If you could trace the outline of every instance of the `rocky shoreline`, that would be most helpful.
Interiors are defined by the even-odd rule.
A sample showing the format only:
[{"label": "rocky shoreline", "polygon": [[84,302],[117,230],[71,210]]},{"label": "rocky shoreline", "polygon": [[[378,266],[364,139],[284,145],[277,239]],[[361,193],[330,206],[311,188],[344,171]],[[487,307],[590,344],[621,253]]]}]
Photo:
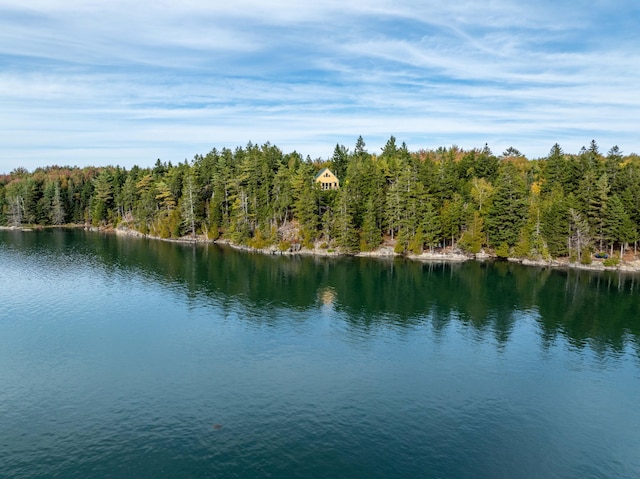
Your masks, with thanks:
[{"label": "rocky shoreline", "polygon": [[[349,256],[383,258],[404,257],[411,260],[427,262],[439,262],[458,263],[468,261],[495,261],[496,256],[483,250],[477,254],[468,254],[458,251],[426,251],[419,255],[413,254],[404,255],[394,252],[392,245],[383,245],[374,251],[353,253],[344,253],[328,248],[320,247],[317,242],[312,249],[300,247],[296,249],[281,250],[276,246],[271,246],[264,248],[257,248],[236,244],[227,239],[211,240],[204,235],[190,236],[179,238],[163,238],[143,233],[127,227],[98,227],[82,225],[63,225],[59,228],[82,228],[88,231],[111,233],[122,236],[145,238],[176,243],[193,244],[202,244],[213,243],[227,246],[237,250],[253,253],[271,255],[294,256],[305,255],[323,257],[330,257]],[[596,259],[590,264],[570,263],[568,258],[545,260],[538,260],[522,258],[507,258],[507,261],[540,268],[571,269],[594,271],[616,271],[632,273],[640,273],[640,259],[635,259],[631,261],[622,261],[616,266],[604,266],[601,260]],[[32,226],[16,227],[0,226],[1,230],[30,231],[46,228],[41,226]]]},{"label": "rocky shoreline", "polygon": [[[343,253],[327,248],[321,248],[317,242],[313,249],[305,248],[300,248],[294,251],[290,250],[281,251],[275,246],[263,248],[254,248],[249,246],[236,244],[226,239],[210,240],[201,234],[195,238],[165,239],[143,234],[136,231],[124,228],[116,228],[116,234],[143,237],[173,242],[188,243],[213,243],[227,246],[237,250],[253,253],[271,255],[294,256],[303,255],[323,257],[353,256],[360,257],[386,258],[403,257],[417,261],[459,263],[467,261],[493,261],[497,259],[495,255],[482,251],[477,254],[468,254],[457,251],[436,251],[432,252],[426,251],[419,255],[411,254],[404,255],[394,252],[393,247],[389,245],[383,245],[374,251],[353,253]],[[573,269],[593,271],[615,271],[635,273],[640,272],[640,259],[629,262],[622,262],[615,266],[604,266],[601,260],[594,260],[592,264],[570,263],[567,258],[562,259],[540,260],[521,258],[507,258],[508,262],[519,263],[525,266],[531,266],[540,268]]]}]

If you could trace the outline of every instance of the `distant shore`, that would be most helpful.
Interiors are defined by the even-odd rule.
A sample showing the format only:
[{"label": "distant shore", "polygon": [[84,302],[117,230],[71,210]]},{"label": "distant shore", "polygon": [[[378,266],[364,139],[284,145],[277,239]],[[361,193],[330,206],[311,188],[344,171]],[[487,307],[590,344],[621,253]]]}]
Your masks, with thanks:
[{"label": "distant shore", "polygon": [[[0,226],[0,230],[23,231],[27,232],[36,230],[60,228],[80,228],[90,231],[109,233],[124,236],[150,239],[185,244],[204,243],[224,245],[240,251],[270,255],[295,256],[303,255],[325,257],[334,257],[347,256],[385,258],[403,257],[414,261],[458,263],[468,261],[493,261],[498,258],[491,252],[483,250],[475,255],[459,251],[436,249],[432,252],[426,251],[421,254],[403,254],[395,253],[392,245],[383,245],[376,249],[368,252],[346,253],[329,248],[324,248],[316,244],[313,249],[301,247],[281,251],[276,245],[263,248],[255,248],[245,245],[236,244],[227,239],[209,239],[205,235],[185,236],[178,238],[165,238],[143,233],[127,227],[97,227],[80,224],[68,224],[57,226],[25,225],[20,227],[8,226]],[[518,263],[527,266],[532,266],[541,268],[574,269],[593,271],[616,271],[634,273],[640,273],[640,259],[635,259],[631,261],[621,261],[618,265],[605,267],[601,259],[593,258],[591,264],[571,263],[568,258],[562,258],[546,260],[541,259],[513,258],[506,258],[508,262]]]}]

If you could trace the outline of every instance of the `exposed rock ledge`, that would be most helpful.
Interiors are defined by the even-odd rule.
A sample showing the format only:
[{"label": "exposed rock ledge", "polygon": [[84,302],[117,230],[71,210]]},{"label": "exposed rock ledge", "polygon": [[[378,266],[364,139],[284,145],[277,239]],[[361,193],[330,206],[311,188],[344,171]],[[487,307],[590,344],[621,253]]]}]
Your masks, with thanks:
[{"label": "exposed rock ledge", "polygon": [[508,261],[513,262],[517,262],[527,266],[565,268],[593,271],[611,271],[634,272],[640,272],[640,260],[636,260],[623,262],[615,266],[605,266],[602,261],[596,260],[590,264],[570,263],[567,259],[551,260],[537,260],[514,258],[509,258]]},{"label": "exposed rock ledge", "polygon": [[[474,257],[462,253],[450,252],[425,252],[419,255],[411,254],[407,255],[408,258],[416,260],[427,261],[432,261],[463,262],[474,258]],[[474,259],[483,259],[481,258],[476,258]]]},{"label": "exposed rock ledge", "polygon": [[[316,244],[313,249],[299,247],[298,249],[282,251],[275,246],[260,249],[242,245],[237,245],[226,239],[210,240],[205,235],[187,236],[180,238],[162,238],[155,236],[141,233],[121,225],[116,228],[108,227],[96,227],[84,225],[65,225],[61,227],[74,227],[83,228],[90,231],[113,233],[118,235],[159,240],[180,243],[213,243],[226,245],[235,249],[250,252],[272,255],[303,255],[333,257],[348,255],[329,248],[322,248]],[[524,265],[546,268],[567,268],[594,271],[615,271],[635,273],[640,272],[640,260],[624,261],[615,266],[604,266],[601,260],[596,260],[591,264],[569,263],[568,259],[542,260],[537,260],[517,258],[510,258],[506,260]],[[495,259],[495,256],[483,250],[475,255],[462,253],[457,251],[428,251],[418,255],[412,254],[405,255],[408,259],[422,261],[445,262],[462,262],[470,260],[482,261]],[[374,251],[357,253],[352,256],[365,257],[391,258],[403,255],[395,253],[392,246],[386,244]],[[22,227],[0,226],[2,230],[31,231],[42,227]]]}]

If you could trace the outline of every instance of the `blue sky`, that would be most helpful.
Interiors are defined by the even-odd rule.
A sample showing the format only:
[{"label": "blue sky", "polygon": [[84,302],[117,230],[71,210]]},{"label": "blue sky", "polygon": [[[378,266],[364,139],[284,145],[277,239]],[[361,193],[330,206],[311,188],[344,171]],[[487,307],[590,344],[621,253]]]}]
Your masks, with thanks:
[{"label": "blue sky", "polygon": [[319,1],[314,3],[289,0],[178,1],[0,0],[0,172],[49,165],[152,165],[157,158],[175,163],[213,149],[270,141],[287,153],[294,150],[314,158],[330,158],[336,142],[351,148],[362,134],[369,151],[378,153],[391,134],[414,150],[456,145],[466,148],[481,147],[487,142],[497,155],[512,145],[531,158],[545,156],[556,141],[568,152],[575,152],[595,138],[604,153],[615,144],[625,153],[640,152],[640,3],[636,0],[598,1],[565,0],[423,1]]}]

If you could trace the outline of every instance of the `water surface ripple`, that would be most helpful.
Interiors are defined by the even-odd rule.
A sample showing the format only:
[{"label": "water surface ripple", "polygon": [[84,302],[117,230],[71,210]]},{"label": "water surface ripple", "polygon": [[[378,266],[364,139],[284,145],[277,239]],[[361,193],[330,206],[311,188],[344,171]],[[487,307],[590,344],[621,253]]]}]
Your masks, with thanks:
[{"label": "water surface ripple", "polygon": [[450,265],[356,259],[281,258],[247,254],[217,247],[181,245],[77,231],[0,232],[0,478],[166,477],[531,478],[640,478],[640,278],[621,274],[542,270],[504,263]]}]

